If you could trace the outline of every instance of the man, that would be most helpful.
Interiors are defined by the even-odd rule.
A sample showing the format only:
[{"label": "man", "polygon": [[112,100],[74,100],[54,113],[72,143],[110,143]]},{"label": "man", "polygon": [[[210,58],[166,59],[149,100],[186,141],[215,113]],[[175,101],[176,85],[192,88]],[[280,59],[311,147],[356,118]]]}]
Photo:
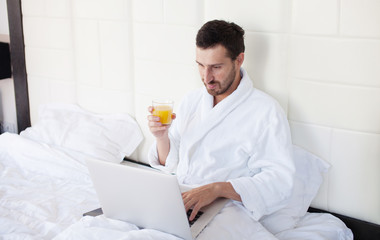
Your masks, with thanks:
[{"label": "man", "polygon": [[[159,121],[159,117],[148,116],[150,130],[157,139],[149,154],[149,161],[153,167],[164,167],[176,172],[181,183],[199,186],[190,191],[183,194],[183,199],[186,209],[194,208],[189,220],[194,218],[200,208],[209,204],[219,197],[230,198],[236,206],[242,207],[252,220],[258,221],[262,216],[270,214],[285,206],[292,189],[293,182],[294,164],[292,160],[292,146],[289,127],[286,117],[278,103],[268,95],[254,88],[252,82],[247,73],[242,67],[244,59],[244,30],[236,24],[217,20],[206,22],[198,32],[196,39],[196,62],[198,66],[200,75],[205,87],[189,93],[183,100],[179,107],[172,126],[163,126]],[[153,111],[151,106],[148,111]]]}]

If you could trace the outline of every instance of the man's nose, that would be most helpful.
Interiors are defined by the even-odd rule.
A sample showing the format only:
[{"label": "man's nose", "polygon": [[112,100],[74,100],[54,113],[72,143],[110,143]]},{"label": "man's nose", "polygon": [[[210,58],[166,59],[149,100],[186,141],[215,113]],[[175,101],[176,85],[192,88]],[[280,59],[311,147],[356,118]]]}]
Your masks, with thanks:
[{"label": "man's nose", "polygon": [[203,77],[205,82],[208,83],[212,81],[213,80],[213,76],[212,72],[210,68],[205,68],[204,75]]}]

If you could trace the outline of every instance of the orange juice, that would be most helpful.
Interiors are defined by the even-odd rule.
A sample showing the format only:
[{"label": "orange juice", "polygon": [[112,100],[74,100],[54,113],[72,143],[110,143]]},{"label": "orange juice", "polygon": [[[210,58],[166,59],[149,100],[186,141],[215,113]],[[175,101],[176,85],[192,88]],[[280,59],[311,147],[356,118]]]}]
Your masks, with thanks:
[{"label": "orange juice", "polygon": [[172,118],[172,114],[173,110],[171,106],[165,105],[157,105],[159,106],[154,106],[153,113],[154,116],[156,116],[160,117],[160,121],[163,125],[167,125],[171,124]]}]

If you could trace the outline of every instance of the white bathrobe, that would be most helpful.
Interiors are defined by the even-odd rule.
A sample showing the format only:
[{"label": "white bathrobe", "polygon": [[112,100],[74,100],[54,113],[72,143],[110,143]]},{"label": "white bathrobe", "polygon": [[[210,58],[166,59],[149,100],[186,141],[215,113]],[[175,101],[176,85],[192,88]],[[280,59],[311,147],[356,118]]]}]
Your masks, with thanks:
[{"label": "white bathrobe", "polygon": [[[220,181],[230,181],[235,190],[241,197],[243,206],[254,220],[259,220],[262,216],[267,215],[285,206],[292,189],[294,169],[294,164],[292,158],[292,144],[288,121],[280,105],[271,97],[259,90],[254,88],[251,80],[245,70],[241,68],[242,79],[237,89],[214,107],[213,102],[213,97],[203,88],[190,92],[183,100],[177,109],[177,117],[174,121],[169,131],[170,149],[165,168],[176,172],[180,183],[192,185],[200,185]],[[155,143],[150,150],[149,155],[150,164],[154,167],[162,168],[158,162]]]}]

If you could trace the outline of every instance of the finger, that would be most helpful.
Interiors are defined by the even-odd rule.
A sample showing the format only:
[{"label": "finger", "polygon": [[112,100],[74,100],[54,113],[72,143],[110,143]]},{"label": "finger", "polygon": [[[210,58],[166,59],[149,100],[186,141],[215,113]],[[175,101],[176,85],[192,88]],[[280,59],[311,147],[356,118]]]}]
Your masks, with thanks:
[{"label": "finger", "polygon": [[166,126],[162,126],[160,127],[150,127],[151,132],[156,136],[156,133],[160,134],[160,132],[166,131],[167,127],[166,129]]},{"label": "finger", "polygon": [[160,117],[152,115],[148,115],[147,117],[148,121],[160,122],[158,121],[160,121]]},{"label": "finger", "polygon": [[174,113],[172,113],[172,120],[176,119],[176,114]]},{"label": "finger", "polygon": [[187,199],[189,200],[185,200],[184,204],[186,211],[186,212],[190,209],[192,208],[195,203],[192,199]]},{"label": "finger", "polygon": [[150,107],[149,105],[148,110],[151,114],[153,111],[153,107],[151,106]]},{"label": "finger", "polygon": [[181,195],[184,202],[186,200],[184,199],[188,197],[187,196],[186,192],[182,192]]},{"label": "finger", "polygon": [[151,116],[153,117],[149,118],[148,123],[151,124],[158,126],[163,124],[160,122],[160,118],[159,117],[155,117]]},{"label": "finger", "polygon": [[184,194],[182,195],[184,204],[186,211],[187,212],[195,203],[194,199],[192,199],[192,198],[187,195],[189,194]]},{"label": "finger", "polygon": [[161,134],[161,132],[164,132],[168,130],[168,126],[162,125],[158,125],[160,126],[149,126],[150,131],[155,135],[156,133]]},{"label": "finger", "polygon": [[189,219],[191,221],[195,218],[200,209],[201,208],[199,204],[196,204],[194,207],[190,216]]}]

